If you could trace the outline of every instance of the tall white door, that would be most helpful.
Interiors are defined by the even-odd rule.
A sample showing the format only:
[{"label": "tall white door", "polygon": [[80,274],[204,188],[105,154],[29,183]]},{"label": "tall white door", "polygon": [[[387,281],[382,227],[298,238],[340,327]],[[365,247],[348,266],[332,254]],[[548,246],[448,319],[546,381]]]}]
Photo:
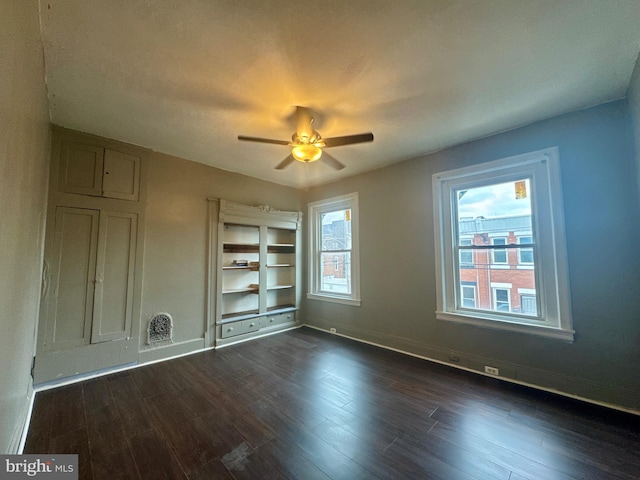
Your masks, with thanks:
[{"label": "tall white door", "polygon": [[134,278],[138,217],[136,213],[68,207],[57,207],[55,211],[54,239],[46,263],[50,271],[45,273],[45,284],[40,328],[44,328],[44,338],[37,355],[33,379],[38,383],[83,372],[92,371],[132,362],[137,359],[137,339],[131,338],[133,310]]}]

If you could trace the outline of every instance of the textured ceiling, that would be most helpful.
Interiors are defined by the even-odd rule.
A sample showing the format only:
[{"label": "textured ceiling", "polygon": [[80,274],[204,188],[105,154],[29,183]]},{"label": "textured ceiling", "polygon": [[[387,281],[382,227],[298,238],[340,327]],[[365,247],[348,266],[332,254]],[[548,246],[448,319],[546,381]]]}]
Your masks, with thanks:
[{"label": "textured ceiling", "polygon": [[[210,165],[290,186],[303,187],[328,182],[555,115],[624,97],[640,47],[640,1],[636,0],[398,0],[300,1],[190,0],[40,0],[41,19],[52,123],[127,142]],[[296,162],[282,172],[272,168],[290,153],[286,146],[239,142],[237,134],[288,140],[295,129],[291,119],[295,105],[309,106],[317,112],[315,126],[324,138],[373,131],[375,142],[332,148],[329,152],[347,166],[338,172],[320,162],[307,165]]]}]

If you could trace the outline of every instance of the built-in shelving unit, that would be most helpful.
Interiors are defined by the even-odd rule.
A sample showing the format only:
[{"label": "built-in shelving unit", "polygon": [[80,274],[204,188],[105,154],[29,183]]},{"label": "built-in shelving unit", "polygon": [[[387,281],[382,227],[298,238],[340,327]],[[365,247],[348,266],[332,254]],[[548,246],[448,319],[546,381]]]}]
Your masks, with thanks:
[{"label": "built-in shelving unit", "polygon": [[216,326],[216,346],[297,325],[295,314],[299,304],[297,260],[300,254],[298,246],[300,232],[301,212],[277,211],[265,206],[252,207],[220,199],[218,232]]}]

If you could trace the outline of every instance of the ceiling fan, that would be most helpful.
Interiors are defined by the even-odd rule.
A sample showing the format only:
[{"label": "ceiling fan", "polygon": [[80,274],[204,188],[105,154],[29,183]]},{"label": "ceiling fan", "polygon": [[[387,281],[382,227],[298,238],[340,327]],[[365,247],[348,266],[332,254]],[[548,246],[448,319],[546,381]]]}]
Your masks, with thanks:
[{"label": "ceiling fan", "polygon": [[278,164],[275,169],[283,169],[296,160],[305,163],[309,163],[319,159],[337,170],[342,170],[346,166],[322,149],[327,148],[373,141],[374,137],[372,133],[366,133],[323,139],[319,133],[313,129],[312,125],[314,121],[311,110],[297,105],[295,115],[297,122],[297,131],[293,133],[291,141],[279,140],[239,135],[237,140],[291,146],[291,154]]}]

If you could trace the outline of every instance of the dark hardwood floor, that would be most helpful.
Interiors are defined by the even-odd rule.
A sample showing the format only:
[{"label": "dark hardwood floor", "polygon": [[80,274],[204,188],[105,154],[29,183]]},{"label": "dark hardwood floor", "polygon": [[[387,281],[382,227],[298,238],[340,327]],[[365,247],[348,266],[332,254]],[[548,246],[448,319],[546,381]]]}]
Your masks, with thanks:
[{"label": "dark hardwood floor", "polygon": [[505,480],[640,479],[640,418],[439,365],[308,329],[304,328],[217,350],[196,354],[38,393],[24,453],[78,453],[82,479],[350,479],[501,479]]}]

